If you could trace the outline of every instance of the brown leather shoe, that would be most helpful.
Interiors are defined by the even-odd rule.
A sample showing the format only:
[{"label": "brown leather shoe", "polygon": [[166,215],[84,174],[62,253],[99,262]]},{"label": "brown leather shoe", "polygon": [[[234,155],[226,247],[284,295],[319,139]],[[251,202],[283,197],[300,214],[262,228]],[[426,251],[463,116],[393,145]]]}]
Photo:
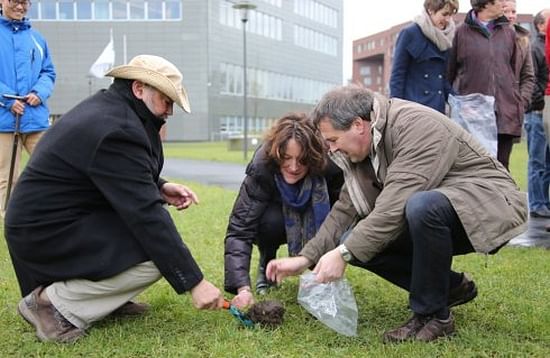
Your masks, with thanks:
[{"label": "brown leather shoe", "polygon": [[417,332],[421,330],[430,318],[429,316],[425,316],[414,314],[406,323],[399,327],[384,333],[383,338],[383,343],[402,342],[408,340],[413,339],[417,333]]},{"label": "brown leather shoe", "polygon": [[145,303],[138,303],[130,301],[124,304],[120,307],[111,313],[112,316],[136,316],[141,315],[145,313],[150,309],[150,305]]},{"label": "brown leather shoe", "polygon": [[416,334],[415,339],[419,341],[426,342],[430,342],[442,337],[448,336],[454,333],[455,329],[454,323],[454,319],[451,313],[449,313],[449,317],[445,320],[434,318],[430,319]]},{"label": "brown leather shoe", "polygon": [[462,273],[462,281],[458,286],[451,289],[448,296],[448,306],[449,308],[467,303],[471,301],[476,298],[477,294],[477,288],[473,280],[470,280],[465,273]]},{"label": "brown leather shoe", "polygon": [[20,301],[18,307],[18,311],[23,318],[35,328],[37,337],[42,341],[51,341],[63,343],[71,343],[85,335],[85,331],[76,327],[63,317],[59,311],[50,303],[45,302],[40,298],[40,294],[44,288],[38,287]]}]

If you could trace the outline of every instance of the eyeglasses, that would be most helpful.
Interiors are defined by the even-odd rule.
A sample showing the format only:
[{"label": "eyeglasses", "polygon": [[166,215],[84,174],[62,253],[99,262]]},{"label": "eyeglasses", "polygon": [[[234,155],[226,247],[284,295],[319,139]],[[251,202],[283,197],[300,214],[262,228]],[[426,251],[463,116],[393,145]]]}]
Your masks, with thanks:
[{"label": "eyeglasses", "polygon": [[9,0],[9,3],[13,6],[11,7],[16,7],[17,5],[21,5],[24,7],[28,7],[32,5],[31,1],[29,0]]}]

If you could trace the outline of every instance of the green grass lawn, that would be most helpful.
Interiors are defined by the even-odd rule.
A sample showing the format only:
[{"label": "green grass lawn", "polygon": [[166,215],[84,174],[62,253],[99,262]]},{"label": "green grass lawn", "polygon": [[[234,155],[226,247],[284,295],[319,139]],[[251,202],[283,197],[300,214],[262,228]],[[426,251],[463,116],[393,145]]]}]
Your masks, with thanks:
[{"label": "green grass lawn", "polygon": [[[239,163],[243,164],[247,163],[244,158],[244,150],[228,150],[228,143],[225,141],[220,141],[218,142],[190,142],[180,143],[173,142],[164,144],[164,153],[165,157],[179,158],[201,160],[207,160],[225,162]],[[254,152],[251,147],[247,154],[248,160],[250,160]]]},{"label": "green grass lawn", "polygon": [[[207,160],[238,163],[245,164],[244,155],[243,151],[229,151],[227,142],[222,141],[220,142],[165,143],[164,148],[164,152],[166,157],[202,160]],[[521,143],[514,145],[512,154],[510,160],[510,170],[514,178],[522,190],[526,190],[527,186],[527,149],[526,142],[522,141]],[[250,150],[247,157],[249,159],[252,157],[253,151]]]},{"label": "green grass lawn", "polygon": [[[383,332],[400,324],[411,315],[407,308],[407,294],[367,271],[352,267],[348,268],[346,275],[354,290],[359,310],[358,336],[353,338],[338,335],[310,316],[296,301],[298,278],[290,278],[280,288],[272,291],[267,298],[281,300],[287,310],[284,324],[276,330],[242,329],[227,311],[200,311],[193,309],[189,295],[177,295],[163,279],[143,293],[137,300],[152,304],[152,310],[143,317],[132,319],[108,319],[91,328],[87,337],[73,345],[42,344],[36,341],[33,330],[15,311],[20,296],[5,243],[2,239],[0,246],[0,356],[37,357],[341,357],[550,357],[550,251],[538,249],[505,248],[496,256],[470,255],[456,258],[453,265],[456,270],[469,272],[478,285],[479,297],[472,303],[452,309],[456,319],[457,334],[451,339],[444,339],[430,344],[414,343],[383,345],[380,338]],[[186,182],[199,196],[202,203],[183,212],[171,212],[179,230],[209,280],[219,287],[223,286],[223,242],[228,216],[237,192]],[[257,264],[257,254],[254,250],[253,267]],[[286,248],[282,248],[279,253],[284,256]]]}]

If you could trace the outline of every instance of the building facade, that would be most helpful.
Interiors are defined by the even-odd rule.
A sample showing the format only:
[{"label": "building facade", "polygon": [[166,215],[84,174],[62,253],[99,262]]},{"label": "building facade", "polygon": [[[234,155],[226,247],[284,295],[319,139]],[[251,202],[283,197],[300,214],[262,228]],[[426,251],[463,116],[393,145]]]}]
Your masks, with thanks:
[{"label": "building facade", "polygon": [[[32,24],[47,38],[58,75],[54,93],[48,103],[54,117],[60,116],[84,98],[111,83],[109,78],[93,78],[87,72],[113,35],[116,65],[122,64],[136,55],[145,53],[166,57],[182,71],[190,100],[192,113],[184,114],[178,107],[167,123],[165,139],[175,141],[199,141],[220,139],[243,132],[243,25],[239,12],[233,8],[235,0],[33,0],[29,14]],[[343,0],[257,0],[248,2],[257,7],[250,11],[246,25],[247,67],[247,108],[249,134],[262,133],[276,119],[289,111],[308,111],[327,89],[342,83]]]},{"label": "building facade", "polygon": [[[412,22],[405,22],[378,33],[353,41],[353,56],[352,83],[360,84],[374,91],[381,93],[385,95],[389,95],[389,83],[391,72],[394,50],[397,39],[401,30]],[[518,23],[533,33],[533,16],[526,14],[518,14]],[[460,13],[455,16],[455,21],[457,25],[463,22],[466,14]]]}]

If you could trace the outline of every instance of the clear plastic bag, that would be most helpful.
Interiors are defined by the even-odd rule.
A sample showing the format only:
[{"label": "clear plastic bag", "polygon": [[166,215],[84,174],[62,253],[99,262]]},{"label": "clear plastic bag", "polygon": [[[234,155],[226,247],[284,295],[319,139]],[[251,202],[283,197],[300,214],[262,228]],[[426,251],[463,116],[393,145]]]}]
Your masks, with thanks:
[{"label": "clear plastic bag", "polygon": [[456,95],[458,96],[449,95],[448,101],[450,108],[450,118],[472,134],[495,158],[497,154],[497,126],[494,106],[495,98],[491,96],[485,95],[478,93],[474,93],[466,95]]},{"label": "clear plastic bag", "polygon": [[300,275],[300,284],[298,294],[298,302],[311,314],[330,328],[341,334],[348,336],[357,336],[357,328],[358,310],[352,289],[345,278],[325,284],[315,282],[315,275],[312,271]]}]

